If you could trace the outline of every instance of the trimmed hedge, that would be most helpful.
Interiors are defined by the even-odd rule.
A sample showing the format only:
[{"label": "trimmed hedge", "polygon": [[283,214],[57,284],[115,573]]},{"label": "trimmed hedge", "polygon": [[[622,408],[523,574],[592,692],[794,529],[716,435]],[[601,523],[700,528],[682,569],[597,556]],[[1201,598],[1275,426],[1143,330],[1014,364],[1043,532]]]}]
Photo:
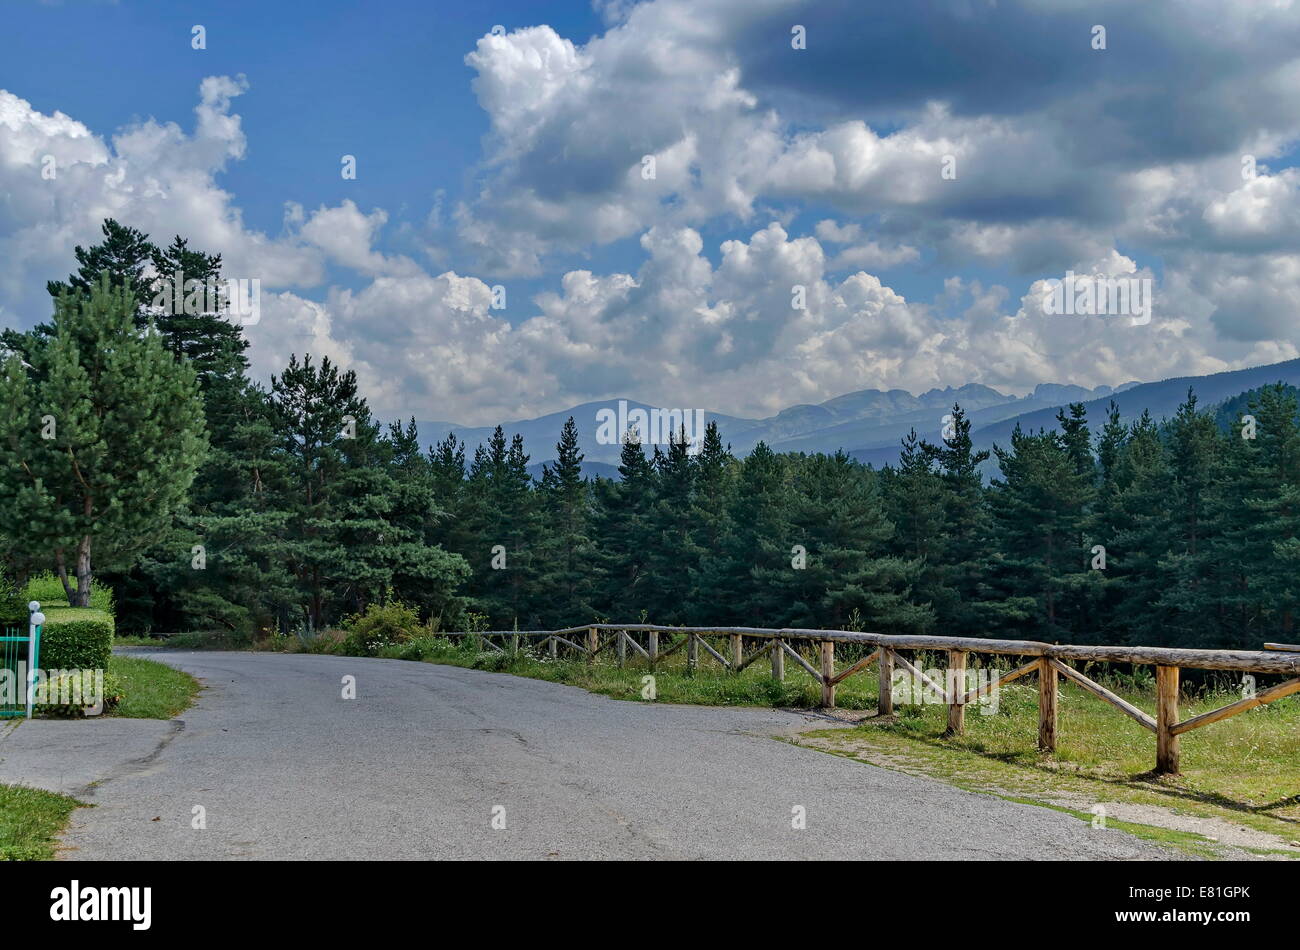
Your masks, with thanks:
[{"label": "trimmed hedge", "polygon": [[40,667],[45,670],[66,669],[107,669],[114,635],[114,625],[111,616],[99,610],[66,608],[47,611],[47,621],[42,629],[40,649]]}]

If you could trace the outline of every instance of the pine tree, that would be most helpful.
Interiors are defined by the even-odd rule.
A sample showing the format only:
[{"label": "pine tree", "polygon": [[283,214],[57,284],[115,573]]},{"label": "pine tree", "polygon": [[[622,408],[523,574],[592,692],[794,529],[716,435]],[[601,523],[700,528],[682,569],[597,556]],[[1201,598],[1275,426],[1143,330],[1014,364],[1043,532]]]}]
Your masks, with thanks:
[{"label": "pine tree", "polygon": [[600,479],[596,486],[597,510],[596,527],[599,573],[597,607],[615,617],[640,616],[646,599],[653,593],[648,589],[648,561],[649,515],[655,499],[655,476],[650,462],[645,456],[638,431],[631,427],[624,436],[620,452],[619,481]]},{"label": "pine tree", "polygon": [[955,636],[986,636],[985,619],[978,605],[983,597],[983,576],[987,555],[988,513],[980,468],[991,456],[987,450],[974,451],[971,435],[971,423],[960,406],[955,404],[952,411],[952,434],[937,446],[922,440],[920,447],[926,459],[936,464],[943,489],[944,530],[943,561],[937,585],[945,594],[938,604],[937,626],[943,633]]},{"label": "pine tree", "polygon": [[389,586],[395,598],[438,622],[459,622],[466,606],[456,591],[469,576],[469,567],[460,556],[448,551],[439,543],[445,514],[436,504],[435,479],[431,464],[421,449],[415,419],[411,418],[405,427],[399,422],[390,425],[386,443],[387,470],[392,482],[391,501],[379,511],[384,527],[380,529],[386,566],[391,572]]},{"label": "pine tree", "polygon": [[537,624],[534,549],[540,535],[537,506],[521,437],[517,434],[508,442],[502,427],[497,426],[486,446],[478,445],[462,498],[462,514],[471,548],[466,557],[474,571],[470,592],[495,628],[510,628],[519,623],[521,629]]},{"label": "pine tree", "polygon": [[447,437],[429,450],[429,461],[433,481],[432,486],[437,504],[447,512],[455,512],[465,477],[465,445],[463,441],[458,440],[454,433],[449,433]]},{"label": "pine tree", "polygon": [[51,281],[46,284],[50,296],[56,299],[68,292],[87,295],[100,283],[102,272],[108,272],[111,287],[128,289],[132,295],[138,310],[150,300],[150,280],[144,275],[158,249],[149,241],[147,234],[108,218],[101,225],[104,242],[87,249],[77,245],[73,251],[80,267],[63,282]]},{"label": "pine tree", "polygon": [[[315,630],[386,596],[397,585],[434,612],[457,608],[451,592],[466,574],[462,561],[419,537],[435,513],[427,480],[420,471],[414,430],[404,430],[396,445],[383,437],[357,387],[355,372],[342,372],[326,357],[316,366],[308,355],[301,362],[293,355],[283,374],[272,378],[272,401],[284,464],[282,482],[272,487],[274,508],[284,515],[283,531],[273,542],[296,586],[293,605],[302,624]],[[399,471],[410,465],[400,477],[394,477],[394,461]]]},{"label": "pine tree", "polygon": [[775,574],[759,571],[760,591],[776,595],[776,603],[768,603],[769,623],[817,628],[845,629],[853,619],[870,629],[890,633],[922,633],[933,622],[932,610],[912,601],[912,589],[921,571],[922,561],[889,556],[887,546],[895,527],[886,519],[875,473],[839,451],[832,456],[822,454],[794,458],[794,490],[787,516],[792,535],[807,551],[801,567],[796,560]]},{"label": "pine tree", "polygon": [[1159,430],[1146,412],[1127,431],[1122,444],[1102,470],[1111,474],[1103,480],[1102,503],[1093,537],[1106,547],[1108,614],[1105,642],[1154,645],[1166,644],[1171,612],[1158,604],[1169,583],[1169,572],[1164,563],[1172,542],[1169,490],[1171,476],[1166,449]]},{"label": "pine tree", "polygon": [[1232,604],[1245,608],[1246,599],[1238,599],[1239,584],[1245,584],[1241,574],[1232,572],[1239,552],[1232,537],[1250,528],[1239,520],[1239,491],[1248,492],[1250,453],[1236,453],[1238,446],[1221,436],[1212,414],[1198,410],[1195,394],[1189,389],[1187,398],[1164,428],[1170,479],[1166,489],[1169,533],[1166,557],[1161,561],[1164,589],[1159,604],[1173,612],[1163,614],[1163,626],[1147,625],[1146,631],[1154,644],[1204,645],[1219,642],[1225,630],[1246,622],[1246,615],[1233,609]]},{"label": "pine tree", "polygon": [[528,471],[529,457],[525,451],[522,435],[516,433],[512,437],[506,460],[505,477],[494,485],[497,509],[501,517],[504,541],[511,554],[510,566],[505,575],[508,598],[508,619],[520,629],[539,627],[539,601],[535,578],[537,571],[537,550],[541,534],[537,494],[534,490],[534,482]]},{"label": "pine tree", "polygon": [[8,474],[0,491],[0,533],[29,550],[48,552],[73,606],[89,606],[95,567],[127,566],[155,534],[165,528],[183,504],[207,446],[194,371],[172,360],[155,334],[142,333],[135,327],[135,299],[128,288],[113,288],[106,279],[87,293],[64,292],[58,298],[49,342],[30,352],[31,372],[15,357],[6,362],[0,400],[7,410],[0,422],[0,464]]},{"label": "pine tree", "polygon": [[[163,251],[144,240],[147,236],[134,232],[139,238],[134,253],[148,252],[158,277],[153,287],[154,296],[139,318],[152,320],[173,358],[186,363],[196,372],[209,438],[209,451],[191,490],[190,506],[178,515],[176,526],[129,571],[108,577],[115,590],[118,622],[128,628],[193,621],[196,600],[204,603],[203,612],[217,615],[216,622],[225,624],[241,612],[220,607],[219,600],[198,596],[199,589],[210,590],[215,575],[195,575],[188,558],[176,557],[177,546],[184,537],[201,536],[219,512],[234,517],[241,505],[251,505],[246,482],[241,479],[241,446],[237,431],[244,421],[249,402],[261,399],[245,376],[249,364],[245,354],[248,344],[241,329],[216,310],[194,310],[197,299],[206,307],[221,276],[221,257],[190,249],[187,241],[179,236]],[[102,248],[93,248],[88,256],[96,257]]]},{"label": "pine tree", "polygon": [[997,632],[1051,641],[1074,641],[1082,631],[1079,613],[1080,589],[1089,583],[1087,552],[1083,544],[1084,503],[1090,488],[1067,441],[1055,430],[1026,435],[1018,426],[1013,430],[1010,450],[994,447],[1002,476],[991,483],[988,501],[992,517],[991,550],[988,565],[990,594],[979,607]]},{"label": "pine tree", "polygon": [[[490,493],[493,470],[487,445],[480,443],[475,446],[472,459],[468,467],[465,481],[458,495],[455,523],[452,527],[452,549],[463,556],[472,570],[467,591],[478,612],[488,609],[486,602],[494,583],[493,562],[497,555],[493,548],[501,542],[490,539],[485,535],[492,516]],[[503,431],[498,442],[503,465],[505,447]]]},{"label": "pine tree", "polygon": [[542,530],[539,543],[537,584],[540,615],[545,628],[552,629],[574,625],[593,616],[594,552],[591,536],[592,509],[589,487],[582,475],[583,454],[580,450],[575,420],[571,416],[563,426],[556,448],[557,456],[554,466],[544,466],[539,490]]},{"label": "pine tree", "polygon": [[[206,408],[211,413],[214,390],[240,382],[249,364],[244,354],[248,344],[240,326],[232,322],[218,310],[186,313],[188,307],[175,307],[175,283],[179,278],[182,295],[186,284],[192,281],[205,288],[216,285],[221,279],[221,257],[190,249],[187,240],[178,235],[166,249],[152,248],[152,262],[162,281],[173,290],[167,307],[154,308],[154,322],[175,358],[189,360],[199,378],[200,388],[205,397]],[[205,301],[211,294],[204,290]]]},{"label": "pine tree", "polygon": [[1085,531],[1090,552],[1098,544],[1105,550],[1107,567],[1098,576],[1095,630],[1101,632],[1103,641],[1119,638],[1118,627],[1124,619],[1116,611],[1122,595],[1119,589],[1117,572],[1111,562],[1116,553],[1116,537],[1125,524],[1119,515],[1118,498],[1121,489],[1119,470],[1130,429],[1122,423],[1118,405],[1112,400],[1108,405],[1105,422],[1097,441],[1097,489],[1093,508],[1086,521]]},{"label": "pine tree", "polygon": [[689,452],[689,445],[684,428],[678,433],[670,433],[669,451],[655,455],[656,493],[647,526],[649,547],[647,569],[652,582],[647,599],[647,607],[659,623],[685,624],[689,616],[689,602],[693,586],[692,570],[696,565],[692,535],[695,527],[693,522],[696,466]]},{"label": "pine tree", "polygon": [[790,607],[777,603],[779,598],[770,585],[788,577],[796,544],[808,546],[788,521],[791,505],[787,459],[773,452],[763,441],[739,465],[735,489],[730,498],[723,535],[700,567],[702,624],[770,626],[774,615],[783,617]]},{"label": "pine tree", "polygon": [[[1264,387],[1248,406],[1254,421],[1254,438],[1242,438],[1251,430],[1241,425],[1222,439],[1218,461],[1209,475],[1196,555],[1188,552],[1174,564],[1180,571],[1178,587],[1167,594],[1166,601],[1180,610],[1186,642],[1196,646],[1257,648],[1262,640],[1281,640],[1293,634],[1298,606],[1295,567],[1296,538],[1300,536],[1300,426],[1295,395],[1278,386]],[[1179,538],[1185,545],[1189,519],[1186,515],[1178,525]],[[1200,583],[1190,583],[1186,576],[1194,570]],[[1190,437],[1200,435],[1198,423]]]},{"label": "pine tree", "polygon": [[[143,328],[148,321],[141,311],[149,299],[150,280],[144,275],[156,249],[141,231],[121,225],[110,217],[101,226],[105,241],[88,249],[78,246],[73,251],[80,266],[66,281],[47,281],[47,290],[54,301],[67,294],[87,296],[101,284],[102,277],[106,273],[110,288],[125,289],[132,294],[136,311],[133,315],[137,328]],[[39,364],[35,353],[49,342],[55,331],[53,324],[43,323],[26,332],[10,329],[0,330],[0,342],[6,350],[17,355],[35,369]],[[93,345],[94,333],[76,342],[83,347]]]},{"label": "pine tree", "polygon": [[722,442],[716,421],[708,421],[700,450],[693,463],[691,522],[688,547],[684,554],[689,576],[686,613],[690,623],[696,625],[708,622],[717,614],[717,603],[708,588],[705,576],[706,566],[719,556],[721,541],[728,528],[728,512],[731,508],[739,465],[727,445]]},{"label": "pine tree", "polygon": [[946,582],[947,530],[944,503],[945,489],[940,477],[933,469],[931,458],[923,451],[914,428],[903,440],[897,469],[888,466],[881,471],[879,478],[887,516],[895,527],[888,548],[896,557],[921,565],[913,588],[917,603],[931,604],[936,617],[946,619],[955,617],[959,610],[958,592]]}]

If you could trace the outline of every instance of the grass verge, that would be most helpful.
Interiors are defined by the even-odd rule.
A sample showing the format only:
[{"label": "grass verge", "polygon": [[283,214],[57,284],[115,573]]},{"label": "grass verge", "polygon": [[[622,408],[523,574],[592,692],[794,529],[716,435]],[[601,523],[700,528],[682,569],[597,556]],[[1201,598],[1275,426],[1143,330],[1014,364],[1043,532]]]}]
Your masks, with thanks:
[{"label": "grass verge", "polygon": [[[800,742],[871,763],[940,779],[973,790],[1031,800],[1092,819],[1095,809],[1101,808],[1111,826],[1126,819],[1197,834],[1200,844],[1179,843],[1193,853],[1219,854],[1225,847],[1256,854],[1300,859],[1300,702],[1292,697],[1182,736],[1180,776],[1154,775],[1154,737],[1130,719],[1068,682],[1061,686],[1057,754],[1048,756],[1036,750],[1037,685],[1010,684],[1000,691],[996,710],[982,716],[974,706],[967,710],[965,734],[945,737],[946,707],[937,704],[896,707],[896,717],[866,719],[853,729],[823,730],[801,734]],[[1181,715],[1187,718],[1239,699],[1238,694],[1211,689],[1182,698]],[[1153,692],[1129,682],[1115,689],[1147,713],[1154,713]]]},{"label": "grass verge", "polygon": [[57,837],[67,823],[72,811],[84,803],[63,795],[24,786],[0,785],[0,860],[12,861],[51,860],[58,844]]},{"label": "grass verge", "polygon": [[171,719],[192,705],[200,689],[198,681],[191,675],[162,663],[144,658],[116,654],[111,657],[109,671],[115,675],[125,696],[107,715],[123,718]]},{"label": "grass verge", "polygon": [[[115,646],[145,646],[153,648],[171,648],[191,650],[249,650],[255,646],[248,637],[223,631],[196,631],[192,632],[175,633],[165,637],[120,635],[115,636],[114,642]],[[281,638],[280,648],[288,644],[288,638]]]}]

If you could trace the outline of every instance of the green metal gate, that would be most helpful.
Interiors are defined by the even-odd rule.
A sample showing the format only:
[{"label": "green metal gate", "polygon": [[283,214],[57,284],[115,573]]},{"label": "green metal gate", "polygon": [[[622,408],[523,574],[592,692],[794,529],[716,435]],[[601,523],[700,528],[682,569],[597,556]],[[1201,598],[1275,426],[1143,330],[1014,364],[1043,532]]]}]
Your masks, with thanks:
[{"label": "green metal gate", "polygon": [[0,717],[31,717],[36,683],[36,672],[39,667],[40,639],[44,617],[39,611],[39,603],[33,602],[29,605],[31,616],[26,630],[17,625],[0,627]]}]

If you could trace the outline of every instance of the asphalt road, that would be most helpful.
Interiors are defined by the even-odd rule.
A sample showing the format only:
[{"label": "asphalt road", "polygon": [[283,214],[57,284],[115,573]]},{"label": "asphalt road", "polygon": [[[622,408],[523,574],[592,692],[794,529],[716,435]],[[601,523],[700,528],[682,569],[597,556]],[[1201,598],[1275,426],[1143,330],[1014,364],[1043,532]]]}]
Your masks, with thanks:
[{"label": "asphalt road", "polygon": [[[31,721],[0,734],[0,779],[67,791],[96,807],[76,810],[60,855],[68,859],[636,859],[681,858],[850,859],[1159,859],[1177,856],[1115,830],[1103,830],[1049,809],[1020,805],[797,746],[775,739],[824,720],[775,710],[692,707],[619,702],[557,684],[416,662],[277,654],[134,651],[188,670],[206,684],[197,704],[176,720]],[[342,699],[342,678],[356,677],[356,699]],[[797,806],[806,814],[806,828],[791,827]],[[206,828],[195,828],[195,806],[201,806]]]}]

